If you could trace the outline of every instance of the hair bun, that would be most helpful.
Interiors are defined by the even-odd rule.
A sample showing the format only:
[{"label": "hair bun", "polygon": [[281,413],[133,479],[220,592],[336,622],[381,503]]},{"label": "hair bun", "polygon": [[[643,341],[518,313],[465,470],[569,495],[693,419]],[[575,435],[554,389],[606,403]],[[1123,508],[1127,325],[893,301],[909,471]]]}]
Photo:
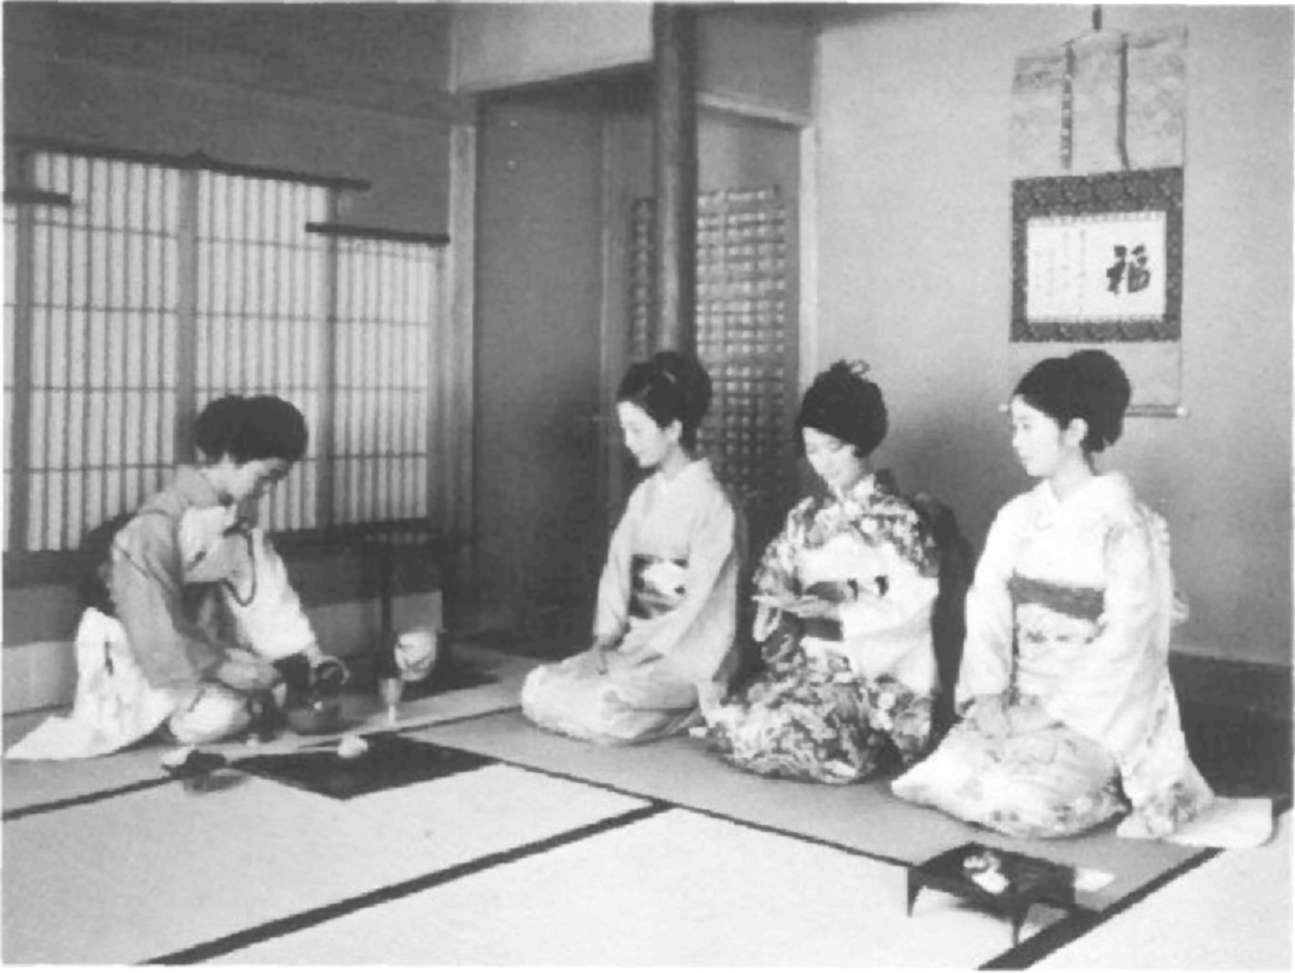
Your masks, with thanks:
[{"label": "hair bun", "polygon": [[883,440],[888,430],[888,416],[881,390],[875,383],[864,377],[870,368],[863,360],[840,360],[817,376],[803,398],[796,424],[797,451],[803,450],[802,430],[807,427],[827,433],[858,448],[865,455],[870,454]]},{"label": "hair bun", "polygon": [[682,426],[681,443],[688,450],[695,448],[697,428],[709,410],[712,391],[711,380],[705,369],[695,357],[672,350],[657,352],[648,360],[632,364],[623,377],[617,392],[617,403],[630,403],[640,408],[663,430],[676,420]]},{"label": "hair bun", "polygon": [[712,382],[706,371],[694,357],[674,350],[668,350],[655,353],[650,363],[661,378],[678,387],[681,398],[681,418],[685,425],[698,426],[709,410],[712,393]]},{"label": "hair bun", "polygon": [[294,463],[304,455],[308,442],[308,432],[304,417],[294,405],[274,395],[264,394],[249,396],[232,394],[210,401],[194,421],[194,439],[197,449],[211,462],[227,456],[239,463],[254,459],[282,458]]},{"label": "hair bun", "polygon": [[1131,386],[1123,369],[1115,358],[1105,351],[1094,349],[1084,349],[1069,355],[1069,361],[1076,374],[1079,396],[1103,448],[1116,442],[1122,434],[1123,418],[1131,400]]},{"label": "hair bun", "polygon": [[1088,427],[1082,445],[1087,452],[1099,452],[1116,442],[1122,434],[1124,414],[1131,400],[1131,386],[1123,369],[1114,357],[1102,350],[1085,349],[1064,357],[1047,358],[1034,365],[1017,384],[1014,394],[1022,397],[1028,404],[1049,416],[1063,428],[1076,418],[1083,419]]}]

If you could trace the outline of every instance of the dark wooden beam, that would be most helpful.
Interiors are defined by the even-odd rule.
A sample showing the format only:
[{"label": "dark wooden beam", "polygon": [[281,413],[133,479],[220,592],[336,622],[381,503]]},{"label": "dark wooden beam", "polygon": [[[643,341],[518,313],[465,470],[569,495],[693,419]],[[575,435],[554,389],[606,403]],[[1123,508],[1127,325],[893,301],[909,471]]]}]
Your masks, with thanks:
[{"label": "dark wooden beam", "polygon": [[685,5],[657,3],[653,13],[655,91],[655,143],[654,176],[656,207],[655,344],[658,349],[674,349],[696,353],[696,266],[697,134],[696,89],[697,32],[695,11]]},{"label": "dark wooden beam", "polygon": [[364,226],[339,222],[309,222],[305,224],[305,232],[326,236],[348,239],[361,239],[393,242],[423,244],[429,246],[438,247],[448,245],[450,238],[447,233],[429,233],[388,229],[374,226]]}]

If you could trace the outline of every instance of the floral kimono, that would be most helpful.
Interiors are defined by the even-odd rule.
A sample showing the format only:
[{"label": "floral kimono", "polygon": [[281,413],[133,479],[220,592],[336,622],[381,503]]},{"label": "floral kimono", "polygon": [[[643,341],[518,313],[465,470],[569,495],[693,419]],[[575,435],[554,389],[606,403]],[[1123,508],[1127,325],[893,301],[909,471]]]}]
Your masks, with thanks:
[{"label": "floral kimono", "polygon": [[1133,806],[1118,833],[1126,837],[1162,836],[1173,831],[1211,801],[1212,793],[1189,758],[1168,669],[1170,626],[1183,611],[1174,594],[1168,531],[1162,518],[1137,500],[1124,476],[1112,473],[1094,478],[1061,502],[1046,481],[1004,507],[991,528],[967,603],[967,634],[957,695],[964,714],[977,697],[1000,697],[1012,727],[996,732],[982,730],[973,718],[957,725],[932,756],[892,783],[895,794],[1016,837],[1049,837],[1079,833]]},{"label": "floral kimono", "polygon": [[705,459],[693,461],[669,479],[657,470],[632,492],[625,512],[613,534],[599,586],[594,638],[615,643],[615,649],[602,654],[590,649],[557,664],[540,666],[527,676],[521,695],[523,714],[543,728],[601,743],[633,743],[681,731],[696,721],[699,697],[716,697],[725,691],[736,661],[734,646],[737,572],[741,556],[738,518]]},{"label": "floral kimono", "polygon": [[821,582],[840,584],[855,595],[838,606],[839,620],[801,619],[762,602],[754,626],[766,665],[753,682],[722,705],[707,712],[706,740],[727,762],[757,773],[840,783],[862,780],[874,771],[884,750],[893,746],[906,764],[922,753],[930,733],[932,699],[937,681],[930,619],[938,588],[938,554],[922,519],[907,501],[868,475],[843,496],[808,497],[791,510],[782,533],[770,543],[755,576],[756,602],[794,599]]},{"label": "floral kimono", "polygon": [[280,660],[315,646],[315,635],[281,562],[259,528],[251,527],[235,507],[222,505],[214,490],[195,469],[181,467],[173,485],[150,498],[114,538],[107,574],[116,618],[92,607],[84,611],[76,636],[78,683],[72,711],[67,717],[50,717],[5,754],[11,759],[66,759],[107,754],[140,740],[165,723],[179,742],[194,743],[217,739],[245,728],[249,724],[248,696],[214,681],[213,673],[226,658],[246,652],[267,660]]}]

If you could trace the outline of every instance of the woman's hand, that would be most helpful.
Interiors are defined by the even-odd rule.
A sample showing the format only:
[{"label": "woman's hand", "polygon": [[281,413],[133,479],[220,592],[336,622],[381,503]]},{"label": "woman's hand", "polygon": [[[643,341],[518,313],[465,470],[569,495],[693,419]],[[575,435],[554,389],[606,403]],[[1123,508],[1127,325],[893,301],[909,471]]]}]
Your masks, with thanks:
[{"label": "woman's hand", "polygon": [[996,694],[978,696],[974,700],[965,717],[968,722],[983,734],[992,738],[1002,738],[1009,734],[1011,727],[1002,696]]},{"label": "woman's hand", "polygon": [[337,658],[321,655],[318,660],[312,660],[311,667],[311,682],[315,685],[330,685],[336,688],[344,686],[349,680],[350,675],[349,670],[343,661]]},{"label": "woman's hand", "polygon": [[800,643],[801,624],[794,616],[787,614],[777,614],[776,624],[770,625],[764,638],[760,640],[761,657],[766,665],[770,665],[779,660],[792,654]]},{"label": "woman's hand", "polygon": [[249,656],[240,655],[226,658],[216,670],[214,675],[217,680],[230,688],[240,692],[256,692],[271,689],[279,680],[279,674],[273,665],[266,661]]},{"label": "woman's hand", "polygon": [[804,619],[817,618],[840,621],[840,614],[838,604],[812,596],[805,596],[795,601],[786,610]]},{"label": "woman's hand", "polygon": [[836,605],[855,600],[858,593],[858,586],[849,581],[819,581],[807,586],[805,590],[806,596],[815,598],[827,604]]},{"label": "woman's hand", "polygon": [[1029,734],[1053,725],[1057,722],[1040,706],[1036,703],[1027,703],[1010,708],[1008,712],[1008,720],[1013,734]]},{"label": "woman's hand", "polygon": [[753,599],[760,604],[802,618],[824,618],[838,620],[839,616],[837,605],[812,595],[797,597],[777,597],[757,594]]},{"label": "woman's hand", "polygon": [[601,675],[607,674],[609,670],[608,654],[614,650],[617,644],[614,640],[600,637],[594,640],[589,651],[589,656],[592,662],[594,672]]}]

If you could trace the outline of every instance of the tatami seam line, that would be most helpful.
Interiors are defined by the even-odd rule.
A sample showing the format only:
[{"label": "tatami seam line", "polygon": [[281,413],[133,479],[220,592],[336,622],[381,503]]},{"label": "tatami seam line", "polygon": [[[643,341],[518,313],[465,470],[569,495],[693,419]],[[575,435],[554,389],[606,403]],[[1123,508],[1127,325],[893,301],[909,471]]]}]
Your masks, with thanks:
[{"label": "tatami seam line", "polygon": [[1077,940],[1116,915],[1121,913],[1177,879],[1220,854],[1223,849],[1207,848],[1126,895],[1102,910],[1076,910],[1017,945],[979,967],[983,970],[1014,970],[1025,969]]},{"label": "tatami seam line", "polygon": [[92,803],[160,786],[172,782],[175,778],[167,776],[139,780],[127,785],[83,794],[57,800],[29,805],[6,811],[0,814],[0,821],[7,823],[25,817]]},{"label": "tatami seam line", "polygon": [[[1111,917],[1118,914],[1221,852],[1219,848],[1207,848],[1102,909],[1077,909],[978,968],[983,969],[1021,969],[1033,964],[1081,937]],[[774,834],[906,869],[915,863],[906,860],[878,854],[826,839],[801,834],[773,826],[748,821],[720,812],[671,801],[670,806],[761,832]],[[644,793],[516,761],[495,757],[499,764],[594,787],[624,796],[655,801],[664,800]]]},{"label": "tatami seam line", "polygon": [[[497,764],[575,783],[644,802],[645,806],[545,838],[467,861],[417,877],[245,929],[143,962],[162,964],[200,962],[326,922],[363,909],[384,904],[466,876],[623,827],[672,809],[687,811],[755,831],[776,835],[898,867],[910,867],[912,862],[774,826],[746,820],[721,812],[657,797],[650,794],[429,739],[438,746],[481,755]],[[1207,847],[1102,909],[1082,909],[1070,913],[981,965],[980,969],[1024,969],[1086,936],[1089,932],[1220,854],[1221,849]],[[81,795],[16,808],[0,815],[4,822],[130,794],[176,781],[168,775]],[[413,734],[520,710],[516,704],[398,728],[400,733]],[[1273,809],[1280,814],[1291,802],[1278,799]]]},{"label": "tatami seam line", "polygon": [[629,825],[673,809],[670,804],[650,800],[645,806],[502,851],[485,855],[405,881],[389,885],[289,916],[277,919],[199,944],[143,961],[142,965],[164,964],[173,965],[202,962],[276,938],[291,934],[369,908],[385,904],[494,867],[511,863]]},{"label": "tatami seam line", "polygon": [[[668,800],[647,793],[584,778],[579,776],[489,754],[482,754],[491,756],[500,764],[592,787],[619,795],[644,800],[663,802],[677,809],[687,811],[747,828],[841,851],[845,853],[896,866],[906,867],[913,863],[906,860],[887,856],[823,838],[799,833],[774,826],[750,821],[721,812],[672,800]],[[467,749],[460,746],[432,741],[427,741],[455,749]]]},{"label": "tatami seam line", "polygon": [[[0,821],[5,823],[33,815],[42,814],[97,802],[168,784],[179,779],[170,775],[143,778],[128,784],[45,802],[41,802],[0,812]],[[516,704],[484,711],[400,728],[399,733],[411,732],[452,725],[490,716],[499,715],[521,709]],[[389,732],[384,729],[372,730],[373,734]],[[237,761],[230,765],[237,770]]]},{"label": "tatami seam line", "polygon": [[[1165,872],[1103,909],[1078,911],[1066,916],[1029,939],[983,965],[980,969],[1022,969],[1035,963],[1077,940],[1098,926],[1158,891],[1185,874],[1213,859],[1228,849],[1217,847],[1205,847],[1197,854]],[[1273,799],[1273,812],[1276,819],[1291,809],[1291,799],[1286,795],[1279,795]]]}]

